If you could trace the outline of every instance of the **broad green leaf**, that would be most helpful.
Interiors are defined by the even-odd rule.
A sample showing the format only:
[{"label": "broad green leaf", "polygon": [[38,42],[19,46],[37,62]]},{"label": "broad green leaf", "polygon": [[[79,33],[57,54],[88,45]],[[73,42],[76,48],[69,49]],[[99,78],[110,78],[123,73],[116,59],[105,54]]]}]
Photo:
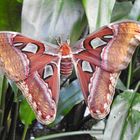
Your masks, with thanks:
[{"label": "broad green leaf", "polygon": [[[22,33],[42,41],[54,42],[60,36],[62,40],[66,41],[67,39],[71,38],[74,40],[76,40],[75,38],[78,38],[79,38],[82,32],[85,21],[83,20],[84,16],[84,11],[80,0],[38,0],[34,1],[24,0],[23,4],[22,19]],[[73,38],[71,37],[71,33],[72,35],[74,31],[76,37],[74,38]]]},{"label": "broad green leaf", "polygon": [[87,23],[86,16],[83,16],[81,20],[81,17],[74,25],[70,33],[70,41],[74,44],[79,38],[80,40],[80,37],[82,33],[83,32],[85,27],[86,27]]},{"label": "broad green leaf", "polygon": [[32,124],[32,122],[35,118],[35,114],[34,113],[29,105],[26,100],[23,100],[20,105],[20,109],[19,112],[20,118],[23,124],[28,125]]},{"label": "broad green leaf", "polygon": [[16,93],[16,96],[18,92],[18,88],[14,82],[10,80],[8,80],[12,89],[15,95]]},{"label": "broad green leaf", "polygon": [[140,0],[135,0],[135,2],[130,12],[129,17],[131,19],[136,20],[140,20]]},{"label": "broad green leaf", "polygon": [[110,23],[111,16],[113,7],[115,2],[115,0],[110,0],[112,1],[108,0],[82,0],[84,8],[85,8],[86,15],[87,17],[90,30],[90,32],[92,32],[97,28],[102,27],[100,26],[107,25],[109,23]]},{"label": "broad green leaf", "polygon": [[124,1],[122,2],[116,2],[113,9],[111,19],[112,22],[119,20],[126,19],[128,19],[128,16],[131,10],[133,5],[132,2],[128,1]]},{"label": "broad green leaf", "polygon": [[20,30],[21,16],[21,4],[20,4],[15,0],[0,0],[0,30],[10,30],[15,31]]},{"label": "broad green leaf", "polygon": [[114,101],[112,107],[111,112],[107,121],[106,130],[105,128],[104,136],[104,140],[110,140],[108,139],[115,140],[139,140],[140,138],[140,101],[140,94],[133,91],[126,91],[121,94],[117,96],[117,97]]},{"label": "broad green leaf", "polygon": [[116,2],[113,10],[111,21],[115,21],[125,19],[123,20],[129,19],[136,20],[140,20],[140,0],[135,0],[134,4],[133,5],[131,1],[124,1]]},{"label": "broad green leaf", "polygon": [[64,88],[63,87],[60,93],[60,96],[58,105],[58,109],[56,119],[54,123],[52,124],[56,124],[63,119],[63,118],[75,105],[79,103],[83,100],[83,96],[79,85],[77,80],[74,81],[68,86]]},{"label": "broad green leaf", "polygon": [[[61,140],[63,137],[63,140],[65,136],[65,139],[70,139],[70,137],[72,140],[76,138],[71,138],[72,136],[79,136],[77,135],[81,136],[79,137],[80,139],[83,134],[82,140],[85,138],[84,135],[89,134],[90,136],[91,133],[96,136],[97,134],[99,137],[100,134],[96,132],[95,133],[90,130],[85,130],[87,131],[83,130],[81,131],[77,131],[65,132],[53,134],[51,134],[44,136],[36,138],[34,139],[37,140]],[[96,138],[91,139],[94,140],[96,140]],[[100,137],[99,140],[101,139]]]},{"label": "broad green leaf", "polygon": [[123,83],[119,78],[116,86],[116,88],[123,91],[127,89]]},{"label": "broad green leaf", "polygon": [[140,66],[138,66],[133,72],[133,77],[135,80],[139,80],[140,78]]},{"label": "broad green leaf", "polygon": [[17,0],[17,2],[22,3],[23,3],[23,0]]}]

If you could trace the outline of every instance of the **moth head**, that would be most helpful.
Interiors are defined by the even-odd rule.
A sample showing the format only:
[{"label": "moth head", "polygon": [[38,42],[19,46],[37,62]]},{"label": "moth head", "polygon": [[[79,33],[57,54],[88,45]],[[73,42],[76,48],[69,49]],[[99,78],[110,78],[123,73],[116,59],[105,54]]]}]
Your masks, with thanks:
[{"label": "moth head", "polygon": [[59,51],[63,57],[64,56],[71,54],[71,49],[68,43],[64,43],[60,44],[60,51]]}]

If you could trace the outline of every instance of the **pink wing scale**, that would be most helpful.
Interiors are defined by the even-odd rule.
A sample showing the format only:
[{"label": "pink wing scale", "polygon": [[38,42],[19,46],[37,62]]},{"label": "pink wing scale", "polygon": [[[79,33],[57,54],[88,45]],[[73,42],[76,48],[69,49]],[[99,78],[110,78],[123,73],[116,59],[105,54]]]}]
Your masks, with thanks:
[{"label": "pink wing scale", "polygon": [[35,44],[38,48],[37,47],[37,52],[34,54],[30,52],[23,52],[27,55],[29,62],[30,60],[30,73],[34,72],[35,70],[39,69],[52,61],[56,61],[59,59],[57,58],[59,57],[48,54],[45,53],[44,55],[45,49],[45,47],[48,47],[46,46],[42,43],[38,41],[25,37],[21,35],[18,35],[14,37],[13,42],[14,45],[21,50],[25,47],[30,43]]},{"label": "pink wing scale", "polygon": [[[112,39],[110,38],[105,38],[103,37],[108,35],[109,36],[113,35],[113,33],[112,29],[108,28],[110,27],[104,26],[106,27],[103,27],[95,32],[86,37],[86,38],[83,42],[83,44],[87,51],[88,51],[93,54],[97,54],[100,55],[102,50],[101,46],[95,50],[94,51],[90,43],[93,39],[98,38],[99,38],[107,42],[108,42]],[[104,44],[103,46],[105,46]]]},{"label": "pink wing scale", "polygon": [[[14,42],[16,44],[23,42],[23,43],[25,47],[28,43],[32,43],[35,44],[39,47],[38,50],[35,55],[31,53],[27,52],[28,53],[25,52],[30,61],[30,73],[28,74],[32,74],[25,80],[24,81],[25,84],[28,88],[28,92],[27,97],[25,93],[25,96],[26,98],[29,103],[33,109],[37,116],[38,120],[44,124],[48,124],[52,122],[55,118],[56,114],[57,105],[59,97],[59,87],[60,89],[59,80],[60,82],[59,75],[60,71],[59,66],[60,64],[59,59],[57,56],[53,56],[49,54],[44,54],[45,50],[45,46],[41,43],[37,41],[35,41],[31,39],[20,36],[16,36]],[[51,65],[53,71],[52,75],[43,79],[43,69],[44,71],[46,65]],[[23,90],[22,87],[23,84],[19,82],[20,83],[17,83],[20,89],[24,92],[24,88]],[[24,47],[22,46],[18,45],[20,46],[18,47]]]},{"label": "pink wing scale", "polygon": [[[77,76],[80,82],[84,97],[93,118],[100,119],[104,118],[109,112],[110,110],[110,106],[112,102],[115,91],[115,87],[118,78],[122,69],[125,69],[128,65],[136,48],[140,42],[140,25],[134,22],[130,21],[128,22],[122,22],[114,24],[109,25],[102,28],[96,32],[88,36],[83,42],[83,43],[80,42],[76,48],[80,50],[78,54],[74,53],[73,58],[75,65]],[[98,38],[107,43],[102,45],[101,45],[96,48],[93,47],[91,43],[94,39]],[[88,62],[90,65],[94,70],[92,71],[84,71],[82,64],[84,61]]]},{"label": "pink wing scale", "polygon": [[[13,45],[18,45],[18,46],[20,50],[24,48],[28,43],[36,44],[38,47],[37,55],[38,54],[43,54],[43,53],[45,50],[44,44],[40,42],[26,37],[19,34],[15,35],[17,36],[13,36],[12,43],[13,41]],[[33,54],[29,53],[30,55],[35,56]]]},{"label": "pink wing scale", "polygon": [[91,46],[91,41],[97,38],[99,38],[103,40],[104,40],[104,41],[106,44],[110,42],[112,38],[105,38],[103,37],[107,35],[109,36],[113,36],[113,31],[109,28],[105,26],[106,27],[101,28],[100,30],[96,32],[91,34],[87,37],[86,38],[82,43],[80,41],[78,44],[77,43],[75,47],[79,50],[81,50],[78,54],[78,55],[74,52],[73,56],[74,56],[75,59],[78,59],[86,61],[95,65],[99,67],[101,67],[101,55],[102,51],[105,46],[105,44],[96,48],[97,49],[93,49],[94,46]]},{"label": "pink wing scale", "polygon": [[26,55],[22,53],[17,49],[12,46],[11,45],[11,41],[10,43],[8,36],[9,38],[9,33],[1,33],[0,36],[0,65],[3,70],[11,80],[16,81],[22,80],[26,78],[28,76],[29,72],[29,66],[28,68],[29,62]]},{"label": "pink wing scale", "polygon": [[23,94],[32,108],[36,114],[37,118],[40,122],[44,124],[48,124],[54,120],[56,115],[56,107],[57,103],[55,101],[52,96],[52,92],[47,83],[45,83],[37,72],[35,72],[31,75],[26,80],[17,82],[18,87],[20,88]]},{"label": "pink wing scale", "polygon": [[[139,45],[140,41],[135,35],[137,34],[140,35],[140,25],[134,22],[121,22],[123,23],[115,24],[110,25],[110,27],[114,32],[114,37],[103,49],[101,54],[102,62],[101,67],[106,70],[109,71],[115,72],[116,71],[120,71],[126,68],[130,62],[134,52],[138,45]],[[117,57],[118,56],[120,57]]]},{"label": "pink wing scale", "polygon": [[[59,96],[59,80],[60,82],[59,75],[60,71],[58,67],[60,64],[59,59],[57,56],[49,55],[51,54],[46,54],[45,49],[46,46],[42,43],[26,37],[21,35],[22,34],[5,32],[0,34],[0,43],[2,47],[0,47],[1,61],[1,66],[4,70],[7,75],[11,80],[15,81],[17,85],[21,90],[23,94],[34,111],[39,121],[44,124],[48,124],[52,122],[55,118],[56,114],[56,108]],[[43,70],[47,64],[51,65],[53,69],[52,74],[50,77],[46,77],[46,79],[43,79]],[[35,45],[36,49],[37,48],[35,53],[29,51],[29,52],[24,49],[25,48],[30,44]],[[12,71],[8,72],[10,71],[12,67]]]},{"label": "pink wing scale", "polygon": [[87,71],[83,71],[82,64],[82,62],[84,61],[80,60],[77,62],[76,69],[76,73],[79,80],[84,97],[87,104],[89,108],[91,114],[93,118],[97,119],[101,119],[105,117],[109,112],[110,110],[110,106],[112,102],[115,91],[115,89],[116,83],[120,74],[119,72],[117,73],[111,73],[104,70],[92,64],[90,64],[91,68],[92,68],[92,72]]},{"label": "pink wing scale", "polygon": [[105,71],[98,67],[96,67],[95,73],[93,75],[90,80],[89,87],[88,86],[89,90],[90,94],[89,94],[87,102],[88,104],[88,106],[92,116],[97,119],[101,119],[105,117],[110,111],[110,106],[112,102],[115,91],[116,82],[117,82],[119,75],[119,73],[110,73]]},{"label": "pink wing scale", "polygon": [[[56,103],[57,105],[59,97],[60,85],[60,67],[59,69],[60,65],[60,62],[56,62],[48,64],[49,65],[52,67],[53,71],[53,75],[52,76],[48,76],[48,77],[44,79],[45,83],[49,84],[48,85],[48,88],[51,90],[52,98]],[[43,78],[43,69],[41,69],[38,71],[40,76],[41,74]]]},{"label": "pink wing scale", "polygon": [[[85,100],[87,103],[87,98],[89,94],[88,86],[90,82],[90,79],[92,75],[92,73],[88,72],[84,72],[82,69],[82,63],[83,61],[82,60],[78,60],[78,61],[75,65],[77,77],[78,77],[81,87]],[[91,65],[94,72],[95,66],[95,65]]]}]

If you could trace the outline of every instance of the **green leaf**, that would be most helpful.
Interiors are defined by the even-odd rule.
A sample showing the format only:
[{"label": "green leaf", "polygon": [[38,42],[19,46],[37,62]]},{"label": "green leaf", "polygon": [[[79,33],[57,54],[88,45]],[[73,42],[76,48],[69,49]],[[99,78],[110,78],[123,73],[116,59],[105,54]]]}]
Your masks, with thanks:
[{"label": "green leaf", "polygon": [[135,80],[139,80],[140,78],[140,66],[138,66],[133,72],[133,79]]},{"label": "green leaf", "polygon": [[0,74],[0,105],[1,105],[3,101],[4,103],[3,97],[6,95],[4,95],[8,87],[8,83],[5,76],[2,74]]},{"label": "green leaf", "polygon": [[70,39],[71,43],[75,43],[80,37],[82,33],[83,32],[85,27],[86,27],[87,23],[86,16],[83,16],[81,20],[81,16],[78,21],[77,19],[77,22],[74,24],[72,29],[70,33]]},{"label": "green leaf", "polygon": [[21,16],[21,4],[20,4],[15,0],[1,0],[0,3],[0,30],[10,30],[15,31],[19,30],[18,31],[20,30]]},{"label": "green leaf", "polygon": [[3,124],[4,117],[5,107],[5,98],[6,94],[5,94],[7,90],[8,87],[8,83],[6,78],[2,73],[0,76],[0,126],[4,125]]},{"label": "green leaf", "polygon": [[83,99],[83,95],[82,95],[80,87],[77,80],[74,81],[68,86],[64,88],[63,87],[60,93],[60,96],[58,106],[58,110],[55,122],[52,124],[56,124],[61,121],[66,114],[77,104],[81,102]]},{"label": "green leaf", "polygon": [[107,25],[109,23],[110,23],[111,16],[113,7],[115,2],[115,0],[110,0],[112,1],[108,0],[82,0],[84,8],[85,8],[86,15],[87,17],[90,30],[90,32],[92,32],[97,28],[102,27],[100,26]]},{"label": "green leaf", "polygon": [[8,80],[13,91],[16,96],[18,93],[18,88],[15,83],[16,82],[14,82],[10,80]]},{"label": "green leaf", "polygon": [[140,118],[140,94],[133,91],[126,91],[121,94],[117,96],[117,97],[113,103],[110,115],[107,121],[106,130],[105,128],[104,136],[104,140],[113,139],[115,138],[117,140],[129,140],[127,139],[133,140],[131,139],[136,140],[140,139]]},{"label": "green leaf", "polygon": [[[24,0],[23,6],[22,19],[22,32],[27,35],[33,37],[31,38],[36,38],[43,41],[54,42],[59,36],[64,41],[65,41],[70,38],[72,38],[72,40],[75,40],[80,37],[81,33],[83,29],[84,23],[80,23],[82,22],[86,22],[83,20],[84,16],[84,11],[80,0],[37,0],[33,2],[28,0]],[[74,31],[76,37],[71,37],[71,33],[72,35]]]},{"label": "green leaf", "polygon": [[113,9],[111,20],[113,22],[118,20],[127,19],[128,19],[128,16],[131,10],[133,5],[132,2],[128,1],[124,1],[122,2],[116,2]]},{"label": "green leaf", "polygon": [[26,100],[23,100],[20,105],[20,108],[19,112],[20,118],[23,124],[28,125],[32,124],[32,122],[35,118],[35,115],[33,111],[29,105]]},{"label": "green leaf", "polygon": [[67,137],[69,140],[69,137],[76,136],[80,135],[78,136],[82,137],[80,136],[88,134],[90,135],[92,133],[95,137],[96,135],[99,136],[99,135],[96,131],[94,134],[94,132],[90,130],[85,130],[87,131],[77,131],[65,132],[53,134],[48,135],[36,138],[34,139],[37,140],[49,140],[53,139],[51,140],[56,139],[56,140],[59,139],[61,140],[62,138],[63,137],[64,138],[65,136],[67,140]]},{"label": "green leaf", "polygon": [[116,2],[113,10],[111,21],[115,21],[125,19],[140,20],[140,0],[135,0],[134,4],[133,5],[131,1],[124,1]]},{"label": "green leaf", "polygon": [[123,83],[119,78],[116,86],[116,88],[123,91],[127,89]]},{"label": "green leaf", "polygon": [[133,6],[129,15],[129,18],[135,20],[140,20],[140,0],[135,0],[135,2]]},{"label": "green leaf", "polygon": [[17,0],[17,2],[22,3],[23,3],[23,0]]}]

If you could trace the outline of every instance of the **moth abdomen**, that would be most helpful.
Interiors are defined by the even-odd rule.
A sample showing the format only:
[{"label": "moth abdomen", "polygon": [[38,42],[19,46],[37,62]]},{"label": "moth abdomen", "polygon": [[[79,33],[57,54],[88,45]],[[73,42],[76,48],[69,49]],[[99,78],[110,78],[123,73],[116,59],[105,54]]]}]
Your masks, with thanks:
[{"label": "moth abdomen", "polygon": [[70,75],[71,75],[73,68],[72,59],[70,58],[62,58],[61,60],[60,67],[60,71],[61,75],[62,75],[66,77]]}]

